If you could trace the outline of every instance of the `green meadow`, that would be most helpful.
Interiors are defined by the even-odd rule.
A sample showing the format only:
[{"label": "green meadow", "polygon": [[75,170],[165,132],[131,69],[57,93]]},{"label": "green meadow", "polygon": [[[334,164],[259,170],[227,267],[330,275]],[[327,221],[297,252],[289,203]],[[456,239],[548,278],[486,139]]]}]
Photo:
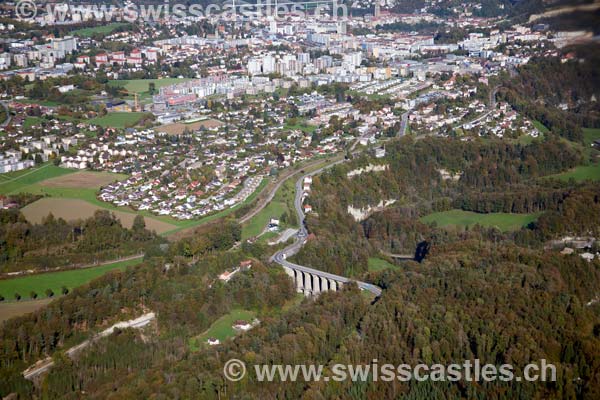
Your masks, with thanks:
[{"label": "green meadow", "polygon": [[93,118],[86,122],[92,125],[98,125],[104,127],[123,128],[136,126],[135,125],[147,114],[143,112],[110,112],[104,116]]},{"label": "green meadow", "polygon": [[537,220],[541,213],[529,214],[493,213],[486,214],[460,210],[449,210],[451,211],[439,212],[430,214],[421,218],[421,221],[428,224],[435,223],[441,227],[451,226],[468,227],[478,224],[485,227],[496,227],[502,231],[512,231],[517,230]]},{"label": "green meadow", "polygon": [[372,272],[376,272],[381,271],[388,269],[395,269],[399,268],[398,266],[387,261],[383,259],[372,257],[371,256],[368,260],[368,271]]},{"label": "green meadow", "polygon": [[71,32],[72,35],[76,36],[89,38],[97,34],[107,35],[111,33],[120,27],[128,25],[127,23],[120,23],[117,22],[95,27],[78,29]]},{"label": "green meadow", "polygon": [[236,320],[243,320],[250,323],[255,318],[256,313],[252,311],[240,309],[234,309],[218,319],[211,325],[209,329],[200,335],[192,339],[190,343],[191,348],[195,350],[199,349],[201,345],[205,344],[209,338],[214,338],[219,339],[222,344],[227,339],[236,335],[237,333],[232,326]]},{"label": "green meadow", "polygon": [[46,297],[45,290],[50,289],[53,291],[55,296],[60,296],[62,286],[66,286],[69,290],[87,283],[96,278],[114,270],[124,270],[129,266],[136,265],[142,262],[142,258],[137,259],[117,262],[109,264],[86,268],[57,272],[52,272],[0,280],[0,293],[5,299],[5,301],[15,301],[15,293],[19,293],[24,300],[30,298],[31,291],[37,292],[38,298]]}]

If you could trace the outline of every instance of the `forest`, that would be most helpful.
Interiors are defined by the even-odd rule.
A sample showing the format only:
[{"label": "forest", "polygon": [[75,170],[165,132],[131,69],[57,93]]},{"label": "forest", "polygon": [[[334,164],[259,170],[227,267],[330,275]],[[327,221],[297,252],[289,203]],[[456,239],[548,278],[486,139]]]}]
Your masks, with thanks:
[{"label": "forest", "polygon": [[0,271],[4,272],[19,271],[29,269],[43,269],[57,267],[64,267],[104,260],[109,260],[128,255],[136,254],[142,251],[146,245],[153,242],[162,241],[155,233],[147,230],[142,216],[137,215],[130,229],[124,227],[114,214],[106,210],[99,210],[90,218],[68,222],[51,214],[44,218],[40,224],[33,224],[27,221],[23,215],[17,208],[0,210]]},{"label": "forest", "polygon": [[[432,138],[415,141],[409,137],[386,144],[386,157],[379,160],[367,155],[336,166],[314,178],[311,202],[317,211],[306,220],[311,237],[295,261],[370,281],[383,288],[383,295],[373,301],[351,284],[336,293],[329,292],[313,299],[297,300],[291,279],[268,261],[273,250],[258,244],[235,245],[241,238],[241,227],[232,219],[198,229],[193,236],[165,246],[154,240],[147,244],[144,262],[123,272],[113,272],[75,290],[33,314],[8,321],[0,327],[0,396],[14,393],[21,398],[76,399],[83,396],[94,399],[239,398],[373,399],[386,398],[565,398],[590,399],[599,397],[600,304],[596,301],[600,282],[600,262],[543,248],[547,241],[568,234],[599,235],[600,187],[596,182],[557,181],[549,176],[577,165],[585,159],[579,148],[551,134],[526,146],[485,139],[466,141]],[[251,375],[236,384],[223,379],[222,366],[230,358],[240,358],[249,364],[370,363],[447,363],[471,358],[494,364],[512,363],[519,374],[525,364],[545,359],[557,366],[558,382],[491,382],[480,384],[465,382],[334,382],[286,382],[260,383]],[[450,230],[419,222],[421,214],[453,208],[479,211],[542,212],[537,221],[512,233],[476,226],[470,229]],[[215,347],[204,345],[194,348],[189,343],[223,316],[237,308],[254,311],[261,325]],[[156,312],[158,320],[143,330],[118,330],[72,360],[63,351],[117,321],[130,319],[149,311]],[[424,241],[428,243],[426,255],[420,262],[406,261],[394,268],[368,273],[367,260],[384,252],[409,252]],[[347,205],[365,205],[394,196],[401,201],[358,222],[346,212]],[[40,358],[51,355],[56,365],[34,385],[19,373]],[[253,266],[225,283],[216,277],[247,259]],[[348,171],[374,163],[388,164],[388,170],[347,177]],[[85,229],[106,228],[106,214],[82,225]],[[440,168],[460,175],[460,179],[443,179]],[[87,249],[90,244],[80,236],[75,244]],[[5,217],[18,221],[18,214]]]}]

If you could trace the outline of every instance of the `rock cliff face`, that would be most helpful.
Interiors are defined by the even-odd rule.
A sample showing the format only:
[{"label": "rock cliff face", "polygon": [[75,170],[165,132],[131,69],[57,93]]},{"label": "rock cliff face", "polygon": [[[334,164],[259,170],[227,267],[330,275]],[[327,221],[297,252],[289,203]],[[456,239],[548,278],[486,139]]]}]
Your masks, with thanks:
[{"label": "rock cliff face", "polygon": [[388,165],[377,165],[369,164],[369,165],[363,168],[356,169],[351,171],[347,173],[347,177],[349,178],[360,175],[363,173],[370,172],[379,172],[384,171],[388,169]]},{"label": "rock cliff face", "polygon": [[387,207],[395,203],[397,201],[394,199],[387,200],[381,200],[378,204],[374,206],[370,206],[363,208],[354,208],[353,206],[349,205],[347,209],[348,213],[357,221],[362,221],[369,217],[372,213],[382,211]]}]

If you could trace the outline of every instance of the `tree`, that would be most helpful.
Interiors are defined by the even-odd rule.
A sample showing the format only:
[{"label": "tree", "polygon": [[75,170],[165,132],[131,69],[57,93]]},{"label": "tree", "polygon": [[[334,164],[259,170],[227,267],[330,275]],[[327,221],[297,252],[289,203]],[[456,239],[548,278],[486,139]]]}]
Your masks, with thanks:
[{"label": "tree", "polygon": [[52,298],[54,295],[54,291],[53,293],[52,289],[47,288],[49,289],[46,289],[45,294],[46,294],[48,298]]},{"label": "tree", "polygon": [[141,215],[136,215],[133,222],[132,229],[135,232],[143,231],[146,227],[145,221],[143,216]]},{"label": "tree", "polygon": [[15,299],[18,301],[21,299],[21,296],[18,292],[14,294]]},{"label": "tree", "polygon": [[35,291],[31,291],[30,294],[30,298],[33,299],[37,299],[38,295]]},{"label": "tree", "polygon": [[62,294],[65,295],[69,293],[69,291],[67,287],[66,286],[62,286],[61,291]]}]

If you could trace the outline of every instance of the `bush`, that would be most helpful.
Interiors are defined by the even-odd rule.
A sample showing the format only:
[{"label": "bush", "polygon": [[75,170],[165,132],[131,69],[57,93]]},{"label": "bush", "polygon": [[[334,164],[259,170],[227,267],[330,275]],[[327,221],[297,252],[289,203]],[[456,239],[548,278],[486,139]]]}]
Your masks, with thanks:
[{"label": "bush", "polygon": [[39,296],[38,295],[35,291],[31,291],[30,294],[31,299],[35,299]]},{"label": "bush", "polygon": [[50,289],[46,289],[45,294],[46,294],[48,298],[50,298],[54,296],[54,292]]},{"label": "bush", "polygon": [[19,293],[15,293],[14,296],[17,301],[19,301],[21,299],[21,295]]},{"label": "bush", "polygon": [[65,295],[69,293],[69,291],[67,287],[66,286],[62,286],[61,291],[62,294]]}]

